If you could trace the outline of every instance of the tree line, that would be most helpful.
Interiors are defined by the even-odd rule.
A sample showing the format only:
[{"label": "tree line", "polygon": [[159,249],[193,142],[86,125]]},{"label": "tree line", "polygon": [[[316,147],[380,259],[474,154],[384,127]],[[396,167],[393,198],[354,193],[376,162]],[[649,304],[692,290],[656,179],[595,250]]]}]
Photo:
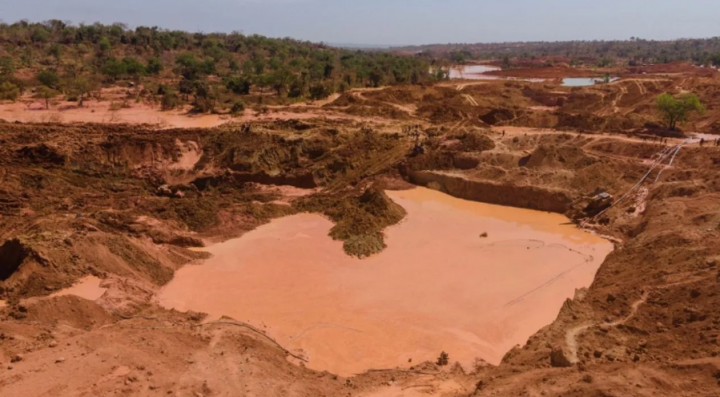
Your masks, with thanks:
[{"label": "tree line", "polygon": [[[220,101],[227,102],[255,93],[273,93],[283,98],[306,98],[317,99],[355,87],[373,87],[396,84],[424,84],[445,76],[441,73],[430,73],[431,65],[427,59],[386,53],[344,50],[320,44],[290,39],[277,39],[238,33],[194,33],[150,27],[129,28],[123,24],[104,25],[99,23],[74,25],[58,20],[51,20],[40,23],[21,21],[10,24],[0,22],[0,99],[15,99],[28,88],[34,88],[38,95],[46,97],[62,93],[81,102],[90,91],[104,85],[112,85],[124,81],[141,82],[152,89],[151,94],[160,97],[164,106],[173,107],[184,102],[192,103],[199,111],[213,110]],[[22,69],[33,71],[33,78],[15,73]]]},{"label": "tree line", "polygon": [[470,44],[464,43],[417,46],[398,48],[393,50],[413,52],[425,58],[441,58],[457,63],[463,63],[470,60],[494,60],[506,58],[521,58],[526,59],[552,57],[562,57],[579,64],[592,64],[596,66],[625,65],[631,66],[654,63],[668,63],[676,61],[686,61],[701,65],[711,65],[720,66],[720,37],[701,39],[685,39],[666,41],[647,40],[633,37],[623,41],[577,41],[553,42],[483,43]]}]

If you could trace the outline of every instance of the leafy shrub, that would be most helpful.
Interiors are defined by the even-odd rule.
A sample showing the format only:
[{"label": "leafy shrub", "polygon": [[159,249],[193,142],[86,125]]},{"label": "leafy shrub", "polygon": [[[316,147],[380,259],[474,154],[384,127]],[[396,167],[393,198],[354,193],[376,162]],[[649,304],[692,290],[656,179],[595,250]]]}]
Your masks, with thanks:
[{"label": "leafy shrub", "polygon": [[236,114],[244,112],[245,108],[245,106],[243,102],[241,101],[236,101],[233,105],[231,109],[231,113],[234,114]]},{"label": "leafy shrub", "polygon": [[16,85],[10,82],[3,82],[0,86],[0,100],[5,100],[16,101],[20,95],[20,88]]},{"label": "leafy shrub", "polygon": [[311,99],[316,100],[318,100],[326,98],[330,95],[330,92],[327,87],[323,84],[314,84],[310,89],[310,95]]},{"label": "leafy shrub", "polygon": [[162,110],[171,110],[179,106],[180,106],[181,102],[180,98],[177,93],[169,89],[165,88],[163,91],[164,93],[161,100],[161,106]]},{"label": "leafy shrub", "polygon": [[55,72],[48,70],[44,70],[37,74],[37,80],[42,84],[48,87],[52,88],[56,88],[60,80],[58,76]]}]

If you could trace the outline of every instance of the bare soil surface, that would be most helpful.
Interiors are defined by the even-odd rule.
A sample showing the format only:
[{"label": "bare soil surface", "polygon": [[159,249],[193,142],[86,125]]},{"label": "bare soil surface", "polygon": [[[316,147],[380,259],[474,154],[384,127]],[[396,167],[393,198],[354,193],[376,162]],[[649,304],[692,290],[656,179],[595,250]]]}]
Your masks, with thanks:
[{"label": "bare soil surface", "polygon": [[[146,113],[131,124],[110,120],[32,119],[43,110],[2,111],[0,126],[0,301],[0,395],[119,395],[238,396],[393,396],[402,395],[473,396],[710,396],[718,394],[720,373],[718,269],[720,262],[720,178],[720,147],[687,139],[692,132],[715,135],[720,131],[717,72],[678,65],[628,72],[619,82],[576,88],[561,87],[557,82],[488,81],[420,87],[392,87],[346,93],[329,102],[269,109],[265,116],[209,128],[168,128]],[[211,321],[221,313],[177,312],[157,305],[158,294],[180,273],[212,263],[202,246],[217,247],[309,211],[319,224],[312,232],[340,263],[372,266],[380,257],[396,255],[407,271],[407,250],[392,254],[405,229],[410,237],[435,227],[406,228],[418,219],[411,204],[397,207],[385,189],[425,186],[467,200],[557,213],[613,242],[616,249],[604,260],[588,288],[553,295],[554,314],[541,309],[536,324],[498,342],[490,354],[500,365],[483,364],[470,369],[453,364],[477,355],[476,346],[459,342],[463,337],[412,342],[401,334],[398,343],[424,351],[374,365],[357,354],[343,361],[351,368],[386,368],[347,378],[314,369],[318,354],[250,321],[265,318],[261,303],[247,309],[259,314]],[[695,92],[709,109],[681,124],[684,133],[664,131],[654,105],[657,94]],[[435,271],[436,284],[416,295],[437,313],[465,320],[476,333],[484,319],[467,313],[462,298],[443,273]],[[92,296],[56,295],[90,276],[102,280]],[[393,277],[390,266],[377,266],[382,277],[369,280],[386,289],[403,277]],[[604,211],[593,198],[604,191],[612,195],[614,206]],[[399,301],[417,321],[419,307],[403,295]],[[358,351],[397,344],[372,340],[358,347]],[[521,307],[548,307],[531,294]],[[287,113],[288,119],[271,120],[272,112]],[[480,234],[473,229],[473,244],[484,244]],[[332,342],[337,329],[321,329]],[[299,322],[320,322],[292,313]],[[403,278],[424,277],[422,272],[411,272]],[[148,105],[131,103],[130,112]],[[433,243],[445,237],[432,231]],[[63,112],[58,102],[49,111]],[[488,229],[488,240],[499,238]],[[428,242],[418,252],[435,247]],[[499,282],[484,287],[491,292]]]}]

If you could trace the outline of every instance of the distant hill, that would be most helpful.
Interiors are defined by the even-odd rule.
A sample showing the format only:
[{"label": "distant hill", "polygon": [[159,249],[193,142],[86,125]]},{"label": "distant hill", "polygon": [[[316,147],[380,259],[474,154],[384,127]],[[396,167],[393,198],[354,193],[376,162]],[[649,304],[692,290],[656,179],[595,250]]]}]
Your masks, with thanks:
[{"label": "distant hill", "polygon": [[164,107],[170,108],[189,102],[199,111],[212,111],[219,107],[241,106],[232,104],[252,98],[258,101],[283,101],[307,98],[317,99],[354,87],[373,87],[396,84],[418,84],[432,81],[429,62],[422,59],[381,52],[350,50],[324,44],[288,39],[276,39],[255,35],[213,33],[209,34],[160,29],[156,27],[138,27],[130,30],[123,24],[70,25],[57,19],[41,23],[17,22],[12,24],[0,23],[0,99],[15,99],[24,91],[32,87],[40,88],[39,95],[50,96],[62,95],[80,100],[90,92],[100,87],[132,81],[145,87],[143,94],[150,100],[161,101]]}]

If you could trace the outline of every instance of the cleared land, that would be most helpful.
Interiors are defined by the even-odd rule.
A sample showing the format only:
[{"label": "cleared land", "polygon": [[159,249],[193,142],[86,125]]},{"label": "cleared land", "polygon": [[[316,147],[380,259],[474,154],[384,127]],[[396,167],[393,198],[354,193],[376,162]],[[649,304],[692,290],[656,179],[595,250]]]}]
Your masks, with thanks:
[{"label": "cleared land", "polygon": [[[0,307],[0,390],[6,395],[327,395],[389,396],[402,395],[564,395],[706,396],[717,393],[720,359],[717,285],[720,261],[720,178],[720,148],[680,136],[662,139],[653,101],[660,92],[696,92],[709,109],[681,126],[687,132],[717,133],[719,127],[718,74],[681,70],[626,77],[615,83],[566,89],[553,80],[542,83],[515,81],[451,82],[425,86],[403,86],[347,92],[326,103],[271,107],[260,117],[248,109],[248,115],[212,128],[169,128],[153,119],[166,114],[154,108],[138,119],[92,124],[29,117],[67,112],[103,113],[100,102],[88,101],[89,109],[3,111],[18,104],[3,103],[0,111],[26,123],[0,122],[0,293],[5,304]],[[210,321],[204,313],[170,311],[157,304],[158,293],[176,274],[211,261],[201,247],[264,231],[276,219],[304,212],[326,215],[321,231],[330,235],[347,253],[369,263],[393,251],[393,233],[413,218],[385,192],[415,186],[429,187],[463,199],[561,214],[614,242],[616,250],[603,261],[592,284],[565,302],[551,323],[503,355],[499,366],[481,365],[467,370],[451,365],[460,357],[449,356],[449,366],[414,362],[404,369],[373,371],[347,378],[313,370],[290,345],[241,318]],[[51,295],[89,276],[101,278],[102,296],[94,300]],[[603,190],[624,201],[597,217],[590,201]],[[685,142],[669,167],[667,153]]]}]

